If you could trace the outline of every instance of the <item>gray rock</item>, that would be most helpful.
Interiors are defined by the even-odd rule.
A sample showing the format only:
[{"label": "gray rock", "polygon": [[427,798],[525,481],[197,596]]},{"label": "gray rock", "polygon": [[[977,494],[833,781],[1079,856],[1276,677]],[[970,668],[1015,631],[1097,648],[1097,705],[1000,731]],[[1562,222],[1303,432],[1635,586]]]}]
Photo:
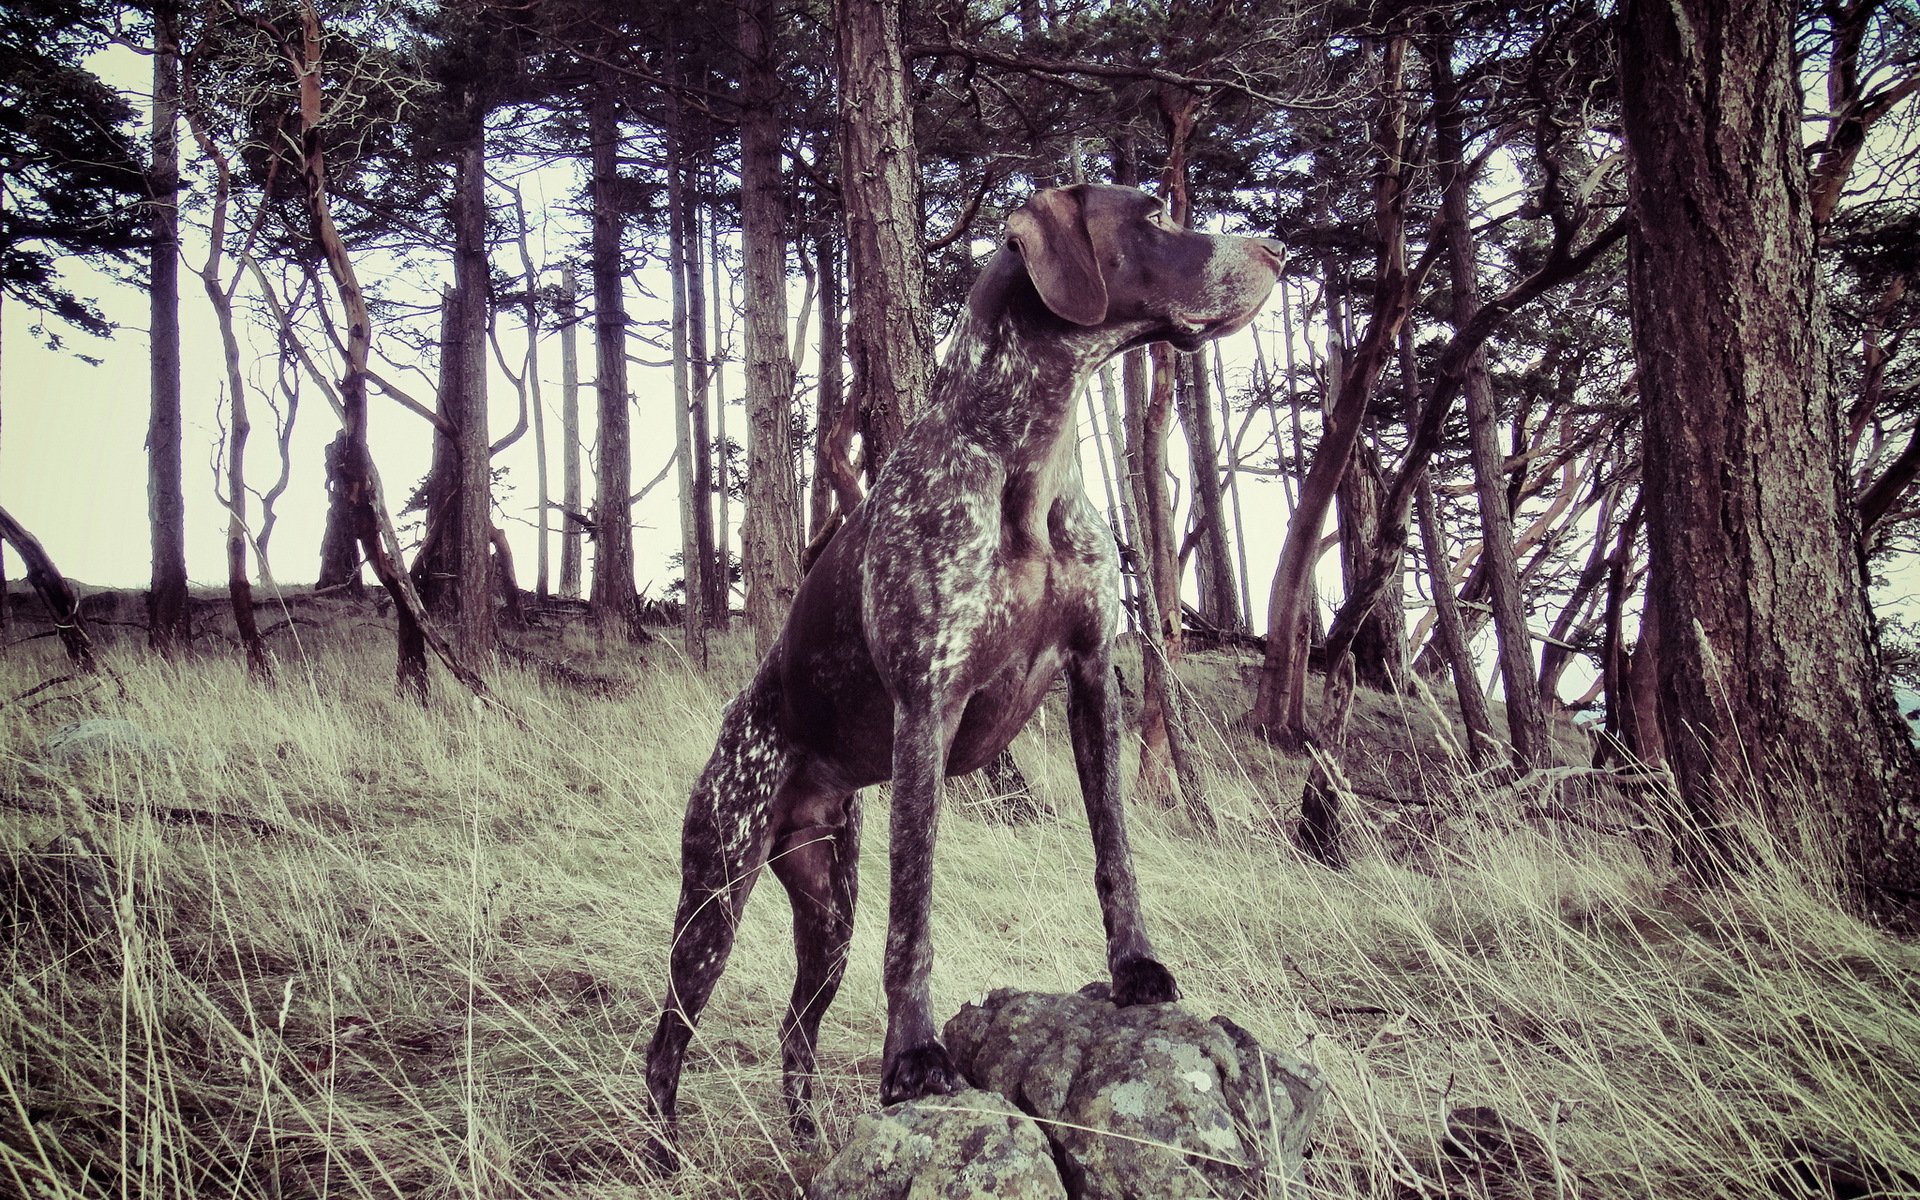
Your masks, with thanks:
[{"label": "gray rock", "polygon": [[1266,1198],[1300,1194],[1303,1152],[1326,1088],[1316,1069],[1300,1060],[1262,1048],[1250,1034],[1222,1016],[1205,1021],[1170,1003],[1115,1009],[1099,983],[1071,996],[1000,990],[963,1009],[944,1028],[948,1050],[974,1085],[1000,1093],[1038,1120],[1055,1147],[1069,1196],[1079,1200],[1181,1200],[1188,1197]]},{"label": "gray rock", "polygon": [[816,1176],[806,1191],[811,1200],[1052,1200],[1066,1197],[1047,1141],[1034,1122],[997,1095],[969,1090],[952,1096],[932,1097],[895,1105],[859,1117],[846,1144]]},{"label": "gray rock", "polygon": [[58,728],[46,737],[42,745],[50,759],[66,764],[122,756],[155,759],[178,753],[178,748],[170,741],[147,732],[131,721],[112,718],[92,718],[69,723]]}]

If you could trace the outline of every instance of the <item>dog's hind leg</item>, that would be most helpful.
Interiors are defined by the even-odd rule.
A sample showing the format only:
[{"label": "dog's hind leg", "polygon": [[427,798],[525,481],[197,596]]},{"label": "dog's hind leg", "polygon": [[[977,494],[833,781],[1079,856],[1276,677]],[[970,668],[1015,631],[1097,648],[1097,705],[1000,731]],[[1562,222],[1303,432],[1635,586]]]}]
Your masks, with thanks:
[{"label": "dog's hind leg", "polygon": [[792,766],[791,752],[772,721],[780,706],[774,691],[759,680],[727,706],[715,749],[692,794],[682,827],[682,886],[676,913],[664,1007],[647,1055],[646,1077],[653,1113],[663,1127],[648,1149],[660,1167],[676,1165],[671,1145],[677,1113],[677,1091],[685,1054],[695,1024],[725,966],[734,942],[738,920],[768,852],[777,795]]},{"label": "dog's hind leg", "polygon": [[770,867],[786,889],[793,909],[796,977],[788,1011],[781,1025],[783,1085],[791,1129],[799,1140],[810,1143],[818,1134],[811,1110],[816,1042],[821,1019],[835,997],[845,971],[857,896],[860,814],[855,793],[806,789],[795,779],[779,806],[784,818],[770,857]]}]

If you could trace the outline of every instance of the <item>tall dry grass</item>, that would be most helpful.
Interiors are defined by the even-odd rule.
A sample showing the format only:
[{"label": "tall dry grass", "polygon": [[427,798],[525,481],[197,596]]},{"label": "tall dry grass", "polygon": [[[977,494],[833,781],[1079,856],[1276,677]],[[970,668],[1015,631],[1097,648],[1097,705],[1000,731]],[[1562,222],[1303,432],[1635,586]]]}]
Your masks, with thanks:
[{"label": "tall dry grass", "polygon": [[[523,731],[446,690],[424,710],[393,696],[388,642],[339,620],[285,648],[280,683],[261,687],[227,656],[167,665],[123,648],[112,655],[125,687],[53,688],[0,713],[0,1194],[31,1196],[446,1196],[791,1197],[818,1163],[786,1135],[778,1097],[777,1023],[792,977],[785,899],[770,881],[749,907],[732,963],[703,1022],[683,1090],[684,1173],[662,1181],[642,1166],[642,1059],[662,979],[684,794],[709,749],[719,707],[750,666],[736,643],[703,675],[666,647],[602,653],[576,635],[564,650],[634,684],[623,698],[591,698],[513,669],[495,676]],[[1540,1133],[1554,1166],[1530,1186],[1541,1195],[1747,1198],[1790,1187],[1790,1161],[1813,1146],[1894,1172],[1920,1163],[1920,954],[1846,917],[1783,861],[1763,861],[1729,889],[1700,893],[1672,878],[1658,846],[1560,821],[1515,820],[1521,798],[1452,773],[1433,711],[1363,695],[1345,763],[1373,799],[1353,798],[1355,866],[1341,875],[1308,865],[1262,833],[1269,804],[1292,805],[1305,772],[1231,729],[1242,694],[1237,663],[1212,659],[1191,670],[1223,833],[1201,842],[1172,814],[1133,812],[1139,874],[1157,939],[1196,1012],[1219,1012],[1320,1065],[1333,1087],[1309,1175],[1315,1197],[1475,1195],[1492,1186],[1451,1164],[1440,1134],[1448,1110],[1485,1104]],[[1057,707],[1020,740],[1016,753],[1057,818],[1014,829],[982,818],[978,794],[955,792],[937,858],[935,1006],[944,1015],[993,986],[1072,990],[1104,972],[1091,857]],[[875,1101],[888,815],[883,790],[866,794],[865,897],[846,984],[822,1031],[820,1108],[829,1142]],[[82,716],[126,717],[174,751],[62,765],[42,747],[52,728]],[[0,658],[0,698],[13,697],[62,668],[31,645]],[[96,866],[50,868],[31,848],[83,834]],[[45,897],[92,881],[109,896],[50,918]]]}]

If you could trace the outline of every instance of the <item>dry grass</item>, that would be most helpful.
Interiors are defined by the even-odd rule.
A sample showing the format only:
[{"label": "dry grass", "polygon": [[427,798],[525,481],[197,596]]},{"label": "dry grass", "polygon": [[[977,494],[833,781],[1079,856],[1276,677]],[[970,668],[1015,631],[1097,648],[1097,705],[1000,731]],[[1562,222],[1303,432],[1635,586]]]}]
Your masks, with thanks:
[{"label": "dry grass", "polygon": [[[770,882],[753,904],[691,1060],[682,1100],[689,1170],[658,1181],[640,1164],[641,1061],[661,983],[684,793],[709,749],[719,707],[749,665],[736,644],[709,677],[691,673],[668,647],[601,656],[593,668],[636,681],[624,698],[587,698],[516,670],[499,672],[500,691],[532,724],[522,733],[445,691],[425,710],[395,699],[387,643],[337,620],[286,650],[281,683],[261,688],[227,655],[170,667],[123,648],[112,656],[126,689],[59,686],[0,712],[0,1193],[28,1196],[450,1196],[791,1197],[816,1166],[780,1121],[776,1024],[792,977],[785,902]],[[1304,771],[1224,726],[1240,704],[1239,665],[1224,659],[1193,664],[1224,834],[1201,843],[1166,814],[1135,812],[1139,873],[1159,942],[1196,1012],[1220,1012],[1322,1066],[1334,1088],[1310,1174],[1314,1196],[1476,1195],[1484,1185],[1446,1163],[1439,1136],[1447,1110],[1486,1104],[1540,1132],[1559,1164],[1539,1195],[1749,1198],[1784,1186],[1791,1148],[1815,1143],[1903,1171],[1920,1161],[1920,957],[1764,863],[1736,889],[1706,894],[1680,889],[1654,849],[1566,824],[1512,821],[1516,798],[1450,776],[1431,712],[1364,695],[1349,762],[1364,791],[1396,782],[1435,805],[1376,805],[1348,874],[1311,867],[1259,834],[1270,799],[1291,807]],[[962,812],[944,824],[936,887],[936,1010],[944,1015],[993,985],[1069,990],[1103,973],[1089,849],[1057,708],[1016,749],[1058,819],[1013,829]],[[887,820],[883,793],[869,793],[863,904],[847,983],[823,1030],[821,1111],[830,1140],[873,1101],[882,1028],[880,972]],[[28,910],[30,847],[81,833],[103,854],[105,902]],[[61,767],[41,747],[51,729],[80,716],[126,717],[177,751]],[[62,668],[35,642],[0,659],[0,698],[15,696]]]}]

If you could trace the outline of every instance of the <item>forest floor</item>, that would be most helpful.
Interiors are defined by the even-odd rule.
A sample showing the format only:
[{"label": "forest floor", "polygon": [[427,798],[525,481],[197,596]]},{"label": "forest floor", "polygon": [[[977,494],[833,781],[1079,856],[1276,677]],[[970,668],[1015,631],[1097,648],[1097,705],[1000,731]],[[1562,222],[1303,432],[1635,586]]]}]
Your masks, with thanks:
[{"label": "forest floor", "polygon": [[[643,1166],[642,1059],[663,982],[681,811],[726,700],[751,667],[743,638],[720,641],[710,670],[692,671],[672,641],[603,647],[577,628],[516,635],[521,644],[614,682],[606,695],[511,665],[491,676],[524,729],[478,707],[438,670],[427,707],[395,697],[390,635],[370,607],[310,601],[275,635],[280,681],[261,686],[219,637],[179,664],[149,658],[129,628],[102,655],[112,674],[35,688],[68,672],[55,644],[14,621],[0,679],[0,1196],[418,1196],[793,1197],[820,1163],[786,1133],[778,1092],[777,1026],[792,979],[786,899],[770,882],[759,889],[692,1053],[682,1095],[685,1171],[659,1180]],[[1920,1195],[1920,949],[1856,923],[1769,854],[1720,891],[1688,889],[1628,801],[1576,780],[1587,751],[1565,730],[1567,769],[1522,788],[1464,772],[1449,754],[1449,719],[1432,702],[1361,692],[1345,760],[1357,795],[1350,871],[1310,865],[1268,829],[1295,809],[1307,768],[1241,731],[1255,660],[1208,653],[1184,668],[1220,831],[1202,838],[1177,814],[1132,806],[1138,868],[1153,934],[1196,1014],[1220,1013],[1319,1066],[1332,1086],[1309,1166],[1308,1195],[1638,1197]],[[1056,696],[1014,749],[1049,817],[1011,826],[975,784],[956,786],[936,857],[934,999],[937,1020],[994,986],[1069,991],[1105,974],[1088,839]],[[888,815],[884,788],[867,792],[863,901],[847,981],[822,1030],[819,1108],[829,1146],[876,1101]],[[1442,1135],[1447,1114],[1479,1105],[1537,1132],[1535,1172],[1467,1167]],[[151,742],[69,759],[57,749],[60,727],[95,718],[130,721]]]}]

